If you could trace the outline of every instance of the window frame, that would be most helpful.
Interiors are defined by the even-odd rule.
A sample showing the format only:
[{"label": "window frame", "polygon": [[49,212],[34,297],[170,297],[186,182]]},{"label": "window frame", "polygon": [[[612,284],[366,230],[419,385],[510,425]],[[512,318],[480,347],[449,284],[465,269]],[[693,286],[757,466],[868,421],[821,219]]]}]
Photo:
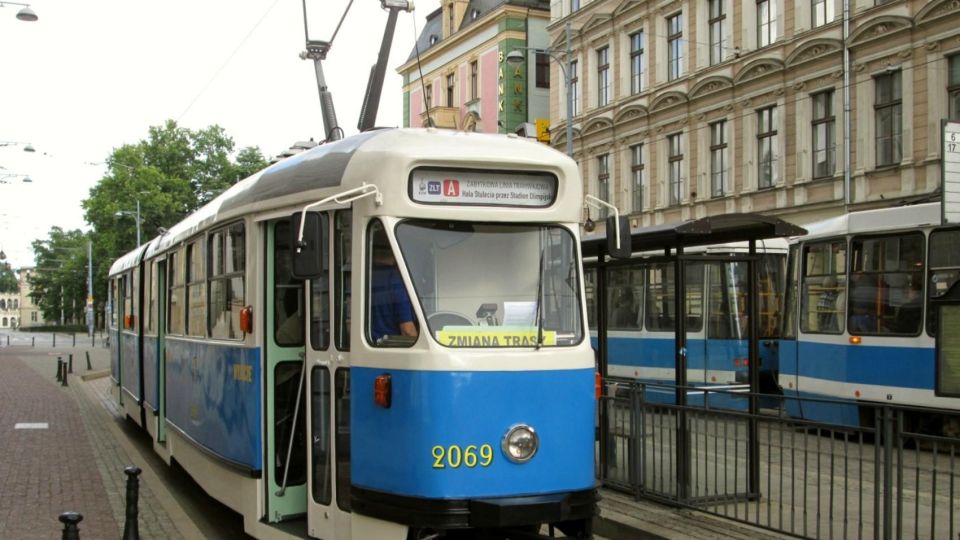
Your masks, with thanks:
[{"label": "window frame", "polygon": [[960,53],[946,56],[947,64],[947,97],[948,101],[947,108],[947,118],[950,120],[960,120]]},{"label": "window frame", "polygon": [[666,17],[667,27],[667,51],[668,55],[667,70],[667,78],[668,82],[679,79],[683,74],[683,67],[682,63],[683,57],[682,45],[683,33],[683,28],[682,11]]},{"label": "window frame", "polygon": [[[811,28],[817,28],[833,22],[835,18],[835,12],[832,0],[811,0]],[[822,15],[822,21],[818,23],[818,16]]]},{"label": "window frame", "polygon": [[470,62],[470,69],[471,101],[475,100],[479,98],[479,68],[477,59]]},{"label": "window frame", "polygon": [[631,199],[633,212],[641,212],[643,209],[643,197],[645,164],[643,160],[643,155],[644,143],[638,143],[630,146],[631,156]]},{"label": "window frame", "polygon": [[[709,124],[711,141],[710,142],[710,161],[711,197],[722,197],[730,194],[728,190],[728,167],[729,163],[728,154],[727,119],[721,119]],[[716,162],[716,157],[719,157],[720,163],[720,171],[714,170]],[[719,187],[717,180],[719,175]]]},{"label": "window frame", "polygon": [[756,0],[757,40],[757,47],[761,48],[773,45],[777,37],[776,27],[777,21],[776,0]]},{"label": "window frame", "polygon": [[455,91],[456,79],[454,73],[450,73],[446,75],[446,107],[455,107]]},{"label": "window frame", "polygon": [[[777,155],[778,137],[777,105],[772,105],[757,110],[757,185],[758,189],[765,189],[774,188],[779,182],[777,165],[779,160]],[[765,144],[769,145],[769,159],[764,159],[763,152]],[[769,176],[764,176],[765,171]],[[764,121],[766,118],[766,126]]]},{"label": "window frame", "polygon": [[[200,235],[185,243],[185,294],[186,314],[184,320],[184,335],[190,337],[209,337],[209,330],[207,325],[208,317],[208,307],[206,288],[206,256],[204,248],[204,237]],[[200,289],[198,297],[203,300],[203,305],[196,308],[204,310],[202,316],[196,314],[201,320],[202,328],[198,329],[198,333],[192,333],[191,326],[193,319],[191,312],[195,307],[191,301],[192,297],[191,292],[195,287]]]},{"label": "window frame", "polygon": [[[799,270],[799,276],[797,292],[797,301],[799,312],[797,323],[799,330],[798,334],[841,335],[846,331],[848,313],[850,250],[849,238],[842,236],[802,243],[798,253],[800,259],[797,263]],[[809,330],[807,316],[811,312],[809,308],[809,290],[807,284],[808,278],[813,277],[824,279],[830,276],[843,277],[843,283],[841,288],[838,281],[837,290],[841,291],[844,296],[842,303],[843,311],[841,315],[837,317],[837,331],[825,331],[821,329]],[[832,244],[839,244],[844,252],[843,267],[836,272],[817,274],[808,274],[807,255],[812,246],[830,245],[832,250]],[[819,297],[817,301],[818,307],[820,302]]]},{"label": "window frame", "polygon": [[612,99],[610,76],[610,54],[609,46],[604,46],[596,50],[597,68],[597,106],[602,107],[609,105]]},{"label": "window frame", "polygon": [[[899,165],[903,159],[903,149],[902,145],[903,129],[902,90],[902,71],[896,70],[889,73],[878,74],[873,77],[875,90],[874,99],[875,155],[875,167],[886,167]],[[892,130],[888,133],[881,133],[881,116],[887,112],[898,117],[899,121],[895,123],[891,120],[890,126]],[[889,140],[891,157],[890,161],[881,161],[881,144]],[[887,84],[888,80],[890,85],[889,92],[892,97],[889,101],[880,101],[881,84]]]},{"label": "window frame", "polygon": [[543,52],[535,52],[535,84],[536,88],[550,89],[550,67],[549,63],[550,59],[550,54]]},{"label": "window frame", "polygon": [[682,136],[683,132],[677,132],[667,136],[668,152],[668,206],[677,206],[683,203],[683,167],[684,157]]},{"label": "window frame", "polygon": [[[231,280],[239,278],[241,282],[240,289],[243,295],[240,310],[246,305],[246,270],[247,266],[246,225],[244,221],[240,220],[215,228],[207,233],[207,256],[208,260],[207,283],[207,317],[208,337],[212,339],[235,341],[243,341],[246,335],[239,326],[239,311],[237,315],[237,325],[235,329],[239,336],[233,338],[229,337],[215,336],[214,331],[216,327],[212,319],[214,315],[212,295],[215,282],[226,282],[227,287],[231,284]],[[214,261],[214,250],[212,245],[217,234],[229,235],[229,231],[238,226],[241,230],[243,255],[239,260],[243,266],[238,270],[227,272],[226,260],[237,261],[232,254],[227,254],[227,243],[223,242],[221,246],[223,250],[219,255],[223,262],[224,272],[218,274]],[[232,290],[229,286],[227,290]]]},{"label": "window frame", "polygon": [[630,70],[631,92],[632,95],[638,94],[644,90],[644,77],[645,73],[643,67],[645,49],[644,45],[645,35],[643,30],[639,30],[629,35],[630,47]]},{"label": "window frame", "polygon": [[[833,103],[835,89],[831,88],[811,94],[812,112],[811,116],[812,158],[812,179],[833,177],[836,170],[836,153],[835,118]],[[826,125],[825,129],[826,139],[823,149],[818,148],[818,126]],[[822,174],[818,174],[818,156],[821,152],[826,155],[826,171]],[[822,99],[824,117],[818,117],[818,103]]]},{"label": "window frame", "polygon": [[[597,197],[601,200],[609,202],[609,182],[610,178],[609,165],[609,153],[597,155],[597,164],[598,168],[597,175]],[[598,210],[599,215],[602,219],[606,219],[609,213],[607,208],[604,206]]]},{"label": "window frame", "polygon": [[[185,336],[186,324],[185,314],[186,306],[185,273],[183,263],[185,256],[185,246],[181,245],[167,254],[167,280],[166,311],[167,317],[166,334],[177,336]],[[179,306],[174,305],[175,292],[179,292]],[[173,319],[175,314],[180,318],[177,325]]]},{"label": "window frame", "polygon": [[709,0],[708,11],[708,17],[709,39],[708,47],[709,51],[709,65],[716,65],[724,61],[725,38],[724,35],[724,23],[726,18],[725,5],[725,0]]},{"label": "window frame", "polygon": [[860,336],[872,336],[884,338],[919,337],[925,330],[925,324],[923,320],[923,311],[926,304],[925,297],[927,272],[925,267],[914,271],[903,270],[876,270],[855,272],[858,275],[873,275],[914,273],[918,276],[921,286],[919,294],[922,302],[921,307],[921,320],[916,332],[910,333],[850,331],[850,320],[853,315],[854,279],[855,245],[856,241],[872,241],[895,238],[905,239],[909,237],[920,238],[920,245],[921,261],[926,265],[927,236],[919,230],[899,231],[882,234],[863,234],[851,235],[848,240],[848,277],[846,287],[847,292],[846,305],[846,329],[849,334]]}]

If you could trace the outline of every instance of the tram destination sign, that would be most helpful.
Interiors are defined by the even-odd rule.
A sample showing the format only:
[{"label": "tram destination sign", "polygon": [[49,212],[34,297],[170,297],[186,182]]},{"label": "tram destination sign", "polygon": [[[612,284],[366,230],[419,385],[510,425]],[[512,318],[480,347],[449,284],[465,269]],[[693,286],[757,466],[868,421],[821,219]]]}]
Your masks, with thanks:
[{"label": "tram destination sign", "polygon": [[428,168],[417,168],[410,174],[409,195],[413,201],[426,204],[522,207],[548,207],[556,200],[558,180],[555,175],[548,173],[507,172],[501,171]]},{"label": "tram destination sign", "polygon": [[942,137],[943,144],[942,189],[942,223],[947,224],[960,224],[960,122],[944,121]]}]

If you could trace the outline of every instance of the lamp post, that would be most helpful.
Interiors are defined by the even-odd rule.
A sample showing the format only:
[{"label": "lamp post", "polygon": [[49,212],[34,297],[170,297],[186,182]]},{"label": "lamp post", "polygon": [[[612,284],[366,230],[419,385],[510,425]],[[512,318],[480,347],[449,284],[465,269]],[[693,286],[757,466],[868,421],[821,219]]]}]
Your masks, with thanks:
[{"label": "lamp post", "polygon": [[7,5],[23,6],[22,7],[15,16],[19,20],[29,22],[34,22],[38,20],[37,14],[30,8],[30,4],[16,2],[0,1],[0,7],[4,7]]},{"label": "lamp post", "polygon": [[138,198],[136,201],[136,209],[135,213],[130,211],[120,210],[116,212],[116,216],[119,217],[127,215],[134,215],[135,217],[137,229],[136,231],[137,247],[140,247],[141,243],[141,225],[140,202]]},{"label": "lamp post", "polygon": [[[566,51],[546,48],[518,47],[508,53],[505,60],[512,65],[519,65],[526,61],[526,56],[522,51],[532,51],[549,55],[556,60],[564,77],[566,92],[566,107],[567,111],[566,126],[566,152],[568,156],[573,157],[573,122],[572,69],[571,24],[569,20],[565,24]],[[562,52],[566,56],[565,63],[560,56]]]},{"label": "lamp post", "polygon": [[[24,147],[23,152],[35,152],[35,149],[30,143],[17,141],[0,141],[0,147],[14,146],[19,145],[23,145]],[[0,2],[0,6],[4,3]]]}]

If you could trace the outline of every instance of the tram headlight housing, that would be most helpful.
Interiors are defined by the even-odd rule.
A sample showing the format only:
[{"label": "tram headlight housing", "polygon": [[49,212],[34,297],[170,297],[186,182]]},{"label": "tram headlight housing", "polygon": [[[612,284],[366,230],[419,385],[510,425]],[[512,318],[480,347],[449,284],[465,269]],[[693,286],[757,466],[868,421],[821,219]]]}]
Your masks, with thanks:
[{"label": "tram headlight housing", "polygon": [[518,464],[525,463],[531,460],[537,452],[539,447],[539,438],[535,430],[530,426],[523,424],[518,424],[510,428],[503,437],[501,445],[502,452],[511,461]]}]

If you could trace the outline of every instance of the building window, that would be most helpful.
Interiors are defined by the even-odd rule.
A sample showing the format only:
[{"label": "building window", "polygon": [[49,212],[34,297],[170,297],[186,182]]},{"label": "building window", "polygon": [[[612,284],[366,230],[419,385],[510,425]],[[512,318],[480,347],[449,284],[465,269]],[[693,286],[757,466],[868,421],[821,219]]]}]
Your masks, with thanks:
[{"label": "building window", "polygon": [[631,53],[631,93],[634,94],[641,92],[644,88],[645,84],[644,77],[644,35],[643,31],[639,31],[630,35]]},{"label": "building window", "polygon": [[643,205],[644,165],[642,153],[643,151],[643,144],[638,144],[630,147],[631,153],[631,177],[632,199],[632,211],[637,212],[642,211]]},{"label": "building window", "polygon": [[580,0],[570,0],[571,12],[576,11],[580,9]]},{"label": "building window", "polygon": [[679,78],[683,71],[682,59],[682,12],[667,18],[668,62],[668,82]]},{"label": "building window", "polygon": [[726,120],[723,120],[710,124],[711,142],[710,150],[711,154],[710,166],[711,168],[711,193],[713,197],[720,197],[729,193],[729,178],[728,167],[729,163],[728,152],[728,144],[726,124]]},{"label": "building window", "polygon": [[604,47],[596,51],[597,63],[598,98],[597,102],[598,108],[609,104],[611,97],[609,59],[609,47]]},{"label": "building window", "polygon": [[724,0],[709,0],[709,44],[710,56],[709,60],[711,65],[717,64],[723,61],[726,44],[726,39],[723,28],[725,19]]},{"label": "building window", "polygon": [[875,90],[876,148],[876,166],[884,166],[898,164],[901,160],[902,109],[901,94],[901,71],[875,76]]},{"label": "building window", "polygon": [[433,83],[427,83],[424,88],[424,92],[425,100],[427,107],[429,108],[433,106],[432,92],[433,88]]},{"label": "building window", "polygon": [[948,58],[948,106],[949,119],[954,120],[960,119],[960,54]]},{"label": "building window", "polygon": [[819,178],[832,176],[835,170],[835,120],[833,108],[833,89],[821,92],[812,95],[813,111],[812,129],[813,135],[813,178]]},{"label": "building window", "polygon": [[762,47],[770,45],[776,39],[776,0],[757,0],[757,12],[758,46]]},{"label": "building window", "polygon": [[833,0],[812,0],[812,23],[813,27],[818,27],[826,24],[830,22],[834,19],[834,4]]},{"label": "building window", "polygon": [[31,321],[33,322],[37,322],[38,318],[37,315],[38,315],[36,311],[32,311],[34,312],[31,312]]},{"label": "building window", "polygon": [[549,88],[550,86],[549,54],[540,52],[539,51],[536,55],[535,83],[537,88]]},{"label": "building window", "polygon": [[455,107],[454,96],[455,82],[455,78],[454,74],[449,74],[446,78],[446,103],[448,107]]},{"label": "building window", "polygon": [[[597,196],[601,201],[609,202],[609,154],[604,154],[597,157],[598,170],[598,174],[597,178],[598,182],[598,189]],[[605,220],[608,215],[608,209],[604,206],[599,211],[600,217]]]},{"label": "building window", "polygon": [[683,161],[682,132],[667,136],[668,148],[669,186],[668,184],[669,198],[668,203],[671,205],[678,205],[681,201],[681,195],[683,191]]},{"label": "building window", "polygon": [[479,97],[478,86],[478,62],[473,60],[470,64],[471,99],[471,100],[475,100]]},{"label": "building window", "polygon": [[579,114],[579,92],[578,61],[574,59],[570,64],[570,86],[569,90],[571,95],[572,107],[572,114],[575,116]]},{"label": "building window", "polygon": [[776,154],[777,144],[777,122],[776,107],[772,106],[758,111],[758,188],[771,188],[777,181],[777,158]]}]

